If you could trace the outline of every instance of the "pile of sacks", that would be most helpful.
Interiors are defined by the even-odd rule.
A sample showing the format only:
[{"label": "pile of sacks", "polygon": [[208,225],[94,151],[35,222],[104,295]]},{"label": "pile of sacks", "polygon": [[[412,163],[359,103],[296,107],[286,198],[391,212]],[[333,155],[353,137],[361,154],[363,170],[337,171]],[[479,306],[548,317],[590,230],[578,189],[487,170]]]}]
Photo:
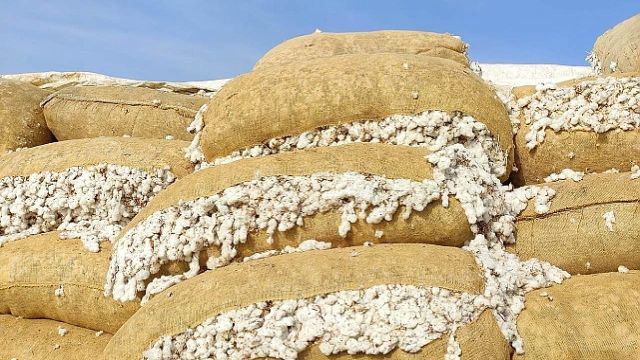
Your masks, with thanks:
[{"label": "pile of sacks", "polygon": [[[638,357],[638,290],[640,261],[633,216],[640,194],[639,171],[625,149],[614,159],[602,134],[634,134],[638,96],[633,77],[593,79],[573,85],[515,89],[508,105],[480,78],[466,56],[467,45],[455,35],[401,31],[365,33],[317,33],[285,41],[267,53],[250,72],[231,80],[216,94],[187,94],[128,86],[71,86],[53,93],[13,80],[1,80],[0,102],[13,112],[1,120],[14,130],[2,139],[5,153],[0,159],[0,319],[1,357],[20,359],[141,359],[319,359],[323,358],[468,359]],[[574,152],[569,161],[584,167],[555,168],[558,152]],[[604,160],[618,164],[618,171],[600,172]],[[553,147],[561,135],[573,140],[561,148]],[[589,148],[582,132],[603,144]]]}]

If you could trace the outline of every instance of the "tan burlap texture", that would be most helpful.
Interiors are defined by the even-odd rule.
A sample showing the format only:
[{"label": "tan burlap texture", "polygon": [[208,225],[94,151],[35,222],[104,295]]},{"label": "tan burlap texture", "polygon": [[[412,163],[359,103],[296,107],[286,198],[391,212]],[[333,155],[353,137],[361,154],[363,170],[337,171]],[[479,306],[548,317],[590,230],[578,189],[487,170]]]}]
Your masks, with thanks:
[{"label": "tan burlap texture", "polygon": [[26,148],[40,145],[55,141],[55,139],[47,127],[43,114],[42,109],[39,104],[50,92],[38,88],[28,83],[5,79],[0,79],[0,156],[10,150],[14,150],[18,148]]},{"label": "tan burlap texture", "polygon": [[151,172],[168,166],[177,177],[181,177],[193,172],[193,164],[184,158],[183,149],[190,144],[184,141],[172,140],[130,138],[104,138],[70,140],[58,142],[16,152],[0,157],[0,178],[11,176],[28,176],[37,172],[60,172],[72,167],[86,167],[103,163],[126,166]]},{"label": "tan burlap texture", "polygon": [[[101,330],[113,334],[139,307],[137,302],[120,303],[104,295],[103,286],[106,273],[109,266],[109,258],[111,247],[110,242],[103,242],[101,251],[97,253],[88,252],[80,240],[60,240],[56,231],[6,243],[0,250],[0,314],[9,314],[26,318],[47,318],[94,330]],[[63,286],[64,296],[56,296],[55,290]]]},{"label": "tan burlap texture", "polygon": [[465,113],[486,124],[500,146],[509,157],[506,178],[510,170],[513,156],[512,130],[505,107],[488,85],[468,68],[449,60],[424,56],[396,54],[374,54],[370,55],[344,55],[277,66],[266,67],[240,76],[227,83],[211,102],[203,117],[205,123],[201,145],[208,160],[228,155],[234,151],[265,142],[269,139],[297,134],[325,126],[338,125],[357,121],[378,120],[394,114],[412,115],[429,110],[437,110],[449,112],[458,111]]},{"label": "tan burlap texture", "polygon": [[[524,341],[525,354],[517,355],[513,359],[541,360],[556,359],[579,360],[601,360],[605,359],[630,360],[640,359],[640,308],[640,273],[635,271],[626,274],[612,273],[576,276],[550,288],[533,291],[526,296],[526,309],[518,316],[518,330]],[[547,293],[553,300],[540,294]]]},{"label": "tan burlap texture", "polygon": [[44,114],[47,124],[58,140],[63,140],[128,135],[134,137],[163,139],[169,135],[180,140],[191,140],[193,136],[186,130],[194,118],[197,111],[210,98],[197,95],[192,96],[166,92],[145,88],[121,86],[81,86],[63,89],[51,95],[43,102]]},{"label": "tan burlap texture", "polygon": [[[348,145],[313,149],[242,160],[200,171],[179,180],[157,195],[120,233],[119,237],[157,211],[176,206],[181,202],[209,196],[222,192],[226,188],[264,176],[276,176],[280,175],[305,176],[321,172],[339,173],[354,172],[384,176],[393,179],[409,179],[417,181],[431,178],[432,170],[429,163],[424,159],[427,149],[380,144],[352,144]],[[345,239],[337,233],[342,213],[332,211],[305,217],[303,225],[284,232],[275,232],[272,245],[268,243],[266,230],[250,232],[246,243],[237,245],[238,259],[271,249],[281,249],[287,246],[298,246],[300,242],[310,239],[329,242],[338,247],[360,245],[367,241],[376,243],[395,242],[428,243],[461,247],[464,242],[473,238],[465,213],[457,200],[451,196],[448,208],[443,207],[440,201],[435,201],[420,212],[414,211],[406,221],[398,213],[390,223],[385,221],[376,225],[358,219]],[[219,249],[213,245],[201,257],[203,264],[209,256],[219,256]],[[374,235],[379,229],[385,233],[380,239]]]},{"label": "tan burlap texture", "polygon": [[615,72],[640,72],[640,13],[618,24],[607,31],[596,40],[592,52],[601,63],[602,71],[605,75],[614,72],[611,68],[611,63],[615,61]]},{"label": "tan burlap texture", "polygon": [[[640,130],[620,131],[611,131],[601,134],[591,131],[564,131],[556,132],[551,129],[546,129],[544,141],[531,151],[526,146],[525,136],[531,126],[526,125],[521,115],[520,129],[515,137],[515,163],[519,172],[513,172],[511,177],[513,182],[518,185],[524,185],[540,183],[547,176],[553,173],[557,173],[567,168],[579,171],[601,172],[614,168],[628,172],[634,161],[640,158]],[[526,86],[513,89],[513,94],[517,99],[530,95],[535,92],[535,86]],[[558,83],[558,87],[571,87],[587,80],[594,80],[592,76]],[[640,76],[640,73],[613,74],[610,76],[623,77]],[[568,156],[573,152],[573,157]]]},{"label": "tan burlap texture", "polygon": [[[43,319],[23,319],[7,315],[0,315],[0,359],[35,360],[80,360],[95,359],[100,356],[110,339],[112,335],[104,334],[98,337],[94,331],[55,321]],[[68,331],[63,337],[57,333],[60,326]]]},{"label": "tan burlap texture", "polygon": [[[106,359],[139,359],[142,353],[162,336],[178,334],[226,311],[243,307],[260,301],[307,298],[337,291],[362,289],[383,284],[402,284],[426,287],[439,287],[457,291],[481,294],[485,283],[471,254],[457,248],[420,244],[394,244],[357,248],[358,256],[351,256],[353,248],[333,249],[277,256],[245,263],[239,263],[202,274],[177,285],[154,298],[131,318],[123,326],[110,341],[104,353]],[[485,311],[479,320],[463,327],[457,333],[464,359],[509,359],[509,348],[503,337],[491,312]],[[446,338],[442,338],[424,347],[420,353],[412,355],[397,351],[385,356],[373,356],[370,358],[399,359],[442,359],[446,350]],[[326,359],[314,345],[310,350],[301,354],[299,359]],[[330,358],[347,359],[364,357],[344,355]]]},{"label": "tan burlap texture", "polygon": [[[551,201],[550,211],[541,215],[535,213],[534,199],[516,221],[516,243],[508,246],[509,251],[516,253],[521,259],[537,258],[551,263],[573,274],[590,274],[616,271],[620,264],[633,269],[640,269],[640,219],[637,215],[640,205],[640,179],[631,180],[629,172],[618,174],[587,174],[582,181],[576,182],[569,180],[545,184],[556,191],[556,195]],[[612,231],[608,231],[602,214],[613,210],[615,218]]]},{"label": "tan burlap texture", "polygon": [[428,32],[393,30],[385,30],[383,31],[337,33],[323,32],[300,36],[284,41],[267,52],[256,64],[254,69],[319,58],[325,58],[333,56],[349,54],[367,54],[390,53],[408,54],[441,57],[455,61],[469,67],[469,61],[465,53],[467,45],[459,38],[448,34]]}]

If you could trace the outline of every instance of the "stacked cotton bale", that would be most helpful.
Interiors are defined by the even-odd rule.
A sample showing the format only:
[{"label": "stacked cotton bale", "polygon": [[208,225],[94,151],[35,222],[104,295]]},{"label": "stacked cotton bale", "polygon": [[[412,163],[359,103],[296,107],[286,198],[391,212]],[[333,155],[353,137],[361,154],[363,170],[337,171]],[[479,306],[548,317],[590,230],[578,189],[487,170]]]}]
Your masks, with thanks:
[{"label": "stacked cotton bale", "polygon": [[[260,65],[253,71],[230,81],[196,116],[191,128],[196,135],[186,155],[199,169],[163,190],[122,231],[115,240],[104,293],[123,303],[141,300],[143,305],[116,334],[103,355],[109,358],[171,359],[176,358],[355,358],[363,355],[396,358],[510,358],[509,343],[520,353],[523,347],[515,323],[528,291],[563,281],[569,274],[547,263],[532,259],[522,262],[503,245],[514,242],[515,218],[534,197],[538,214],[548,211],[552,188],[530,186],[517,191],[501,183],[508,178],[513,162],[512,130],[507,111],[493,91],[471,69],[453,60],[422,55],[390,53],[353,45],[351,52],[312,56],[308,59]],[[358,330],[373,326],[377,330],[364,336]]]},{"label": "stacked cotton bale", "polygon": [[8,152],[49,143],[55,140],[53,136],[46,125],[42,110],[39,104],[49,93],[27,83],[13,80],[4,79],[0,79],[0,156]]},{"label": "stacked cotton bale", "polygon": [[607,31],[597,39],[591,53],[587,59],[597,73],[602,74],[633,72],[640,72],[640,13],[618,24]]},{"label": "stacked cotton bale", "polygon": [[517,240],[515,244],[510,245],[510,249],[522,259],[537,258],[551,263],[573,274],[587,274],[617,271],[618,268],[640,269],[640,241],[638,229],[640,224],[636,215],[638,204],[640,200],[640,174],[627,172],[615,173],[588,174],[565,171],[561,176],[563,180],[547,184],[555,193],[549,211],[542,215],[535,213],[533,203],[519,216],[516,223],[517,233]]},{"label": "stacked cotton bale", "polygon": [[542,84],[535,87],[531,86],[514,89],[517,124],[518,129],[515,138],[517,172],[513,174],[513,181],[517,184],[530,184],[539,183],[549,176],[567,169],[584,172],[602,172],[612,169],[623,171],[630,171],[640,157],[640,149],[637,145],[640,135],[640,75],[636,73],[610,75],[605,77],[584,78],[553,84]]},{"label": "stacked cotton bale", "polygon": [[444,58],[455,61],[465,66],[470,66],[466,53],[468,45],[462,41],[459,37],[441,33],[410,31],[386,30],[386,31],[335,33],[319,32],[290,39],[278,45],[265,54],[254,66],[254,70],[268,66],[284,64],[348,54],[358,54],[365,55],[370,54],[391,53],[419,55]]},{"label": "stacked cotton bale", "polygon": [[402,359],[440,359],[462,353],[469,359],[510,359],[510,350],[482,296],[484,285],[482,273],[470,253],[451,247],[414,244],[397,244],[315,251],[277,256],[233,265],[197,276],[173,287],[166,295],[157,296],[135,314],[111,340],[104,353],[106,359],[129,359],[204,358],[352,359],[364,354],[373,358]]},{"label": "stacked cotton bale", "polygon": [[47,124],[58,140],[80,139],[87,138],[128,136],[132,137],[187,140],[191,140],[192,136],[186,130],[201,106],[209,100],[207,96],[178,94],[148,88],[119,86],[79,86],[66,88],[50,95],[42,104]]}]

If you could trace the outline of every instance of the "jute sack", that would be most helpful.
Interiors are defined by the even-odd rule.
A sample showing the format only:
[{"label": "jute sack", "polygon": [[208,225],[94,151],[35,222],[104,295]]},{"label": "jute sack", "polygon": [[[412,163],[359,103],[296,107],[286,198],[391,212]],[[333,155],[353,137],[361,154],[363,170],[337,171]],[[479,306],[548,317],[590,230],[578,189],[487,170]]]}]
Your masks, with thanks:
[{"label": "jute sack", "polygon": [[390,53],[408,54],[441,57],[455,61],[468,67],[469,61],[466,55],[467,45],[459,38],[448,34],[442,33],[411,31],[385,30],[385,31],[334,33],[321,32],[297,37],[284,41],[265,54],[255,65],[254,69],[269,66],[347,54],[367,54]]},{"label": "jute sack", "polygon": [[[425,149],[381,144],[353,144],[349,145],[313,149],[292,153],[284,153],[259,158],[247,159],[199,171],[177,181],[159,194],[124,228],[116,240],[115,251],[121,238],[150,217],[155,213],[199,198],[211,196],[231,187],[260,177],[285,175],[304,176],[322,172],[335,173],[353,172],[383,176],[392,179],[407,179],[417,181],[432,178],[432,168],[424,157],[429,152]],[[304,225],[282,232],[277,231],[273,236],[273,243],[269,245],[267,232],[263,230],[249,232],[247,242],[236,244],[238,259],[272,249],[281,249],[287,246],[297,247],[302,241],[310,239],[332,243],[336,247],[360,245],[367,241],[378,242],[418,242],[460,247],[473,237],[467,218],[459,202],[451,196],[449,206],[445,209],[439,200],[431,203],[421,212],[414,211],[408,219],[404,221],[398,211],[392,221],[383,221],[378,224],[370,224],[363,220],[356,221],[345,238],[341,237],[338,232],[341,216],[336,210],[304,217]],[[207,254],[202,254],[201,260],[205,261],[208,257],[219,255],[220,249],[214,246],[207,248]],[[384,235],[380,239],[375,231],[382,231]]]},{"label": "jute sack", "polygon": [[[515,164],[519,171],[512,173],[511,179],[517,185],[524,185],[540,183],[546,177],[553,173],[558,173],[564,169],[568,168],[579,171],[600,172],[615,168],[621,171],[629,171],[635,159],[640,159],[640,133],[638,129],[623,131],[612,130],[604,133],[597,133],[593,131],[574,130],[556,132],[548,127],[545,131],[545,140],[532,150],[527,149],[525,137],[530,128],[524,121],[521,114],[519,130],[515,137]],[[514,96],[518,99],[531,95],[536,91],[534,86],[525,86],[512,89]],[[562,82],[556,85],[561,88],[570,88],[585,81],[597,79],[593,77],[586,77]],[[617,78],[640,76],[638,73],[626,73],[609,75]]]},{"label": "jute sack", "polygon": [[[105,348],[112,335],[103,334],[98,337],[94,331],[55,321],[43,319],[23,319],[7,315],[0,315],[0,354],[0,359],[57,360],[84,360],[97,358]],[[64,336],[60,336],[58,332],[60,327],[68,331]]]},{"label": "jute sack", "polygon": [[616,273],[576,276],[550,288],[533,291],[526,296],[526,308],[518,317],[518,332],[523,337],[525,353],[521,355],[515,355],[514,359],[567,359],[571,360],[630,359],[640,359],[640,304],[638,300],[640,293],[640,273],[634,271],[624,274]]},{"label": "jute sack", "polygon": [[[471,254],[456,248],[419,244],[394,244],[355,248],[359,256],[353,256],[353,248],[335,249],[277,256],[230,266],[202,274],[177,285],[170,290],[154,298],[124,324],[110,341],[104,352],[106,359],[137,359],[162,336],[178,334],[224,312],[250,305],[261,301],[311,298],[315,296],[346,290],[364,289],[378,285],[395,284],[412,285],[420,287],[436,287],[474,294],[482,294],[484,286],[483,277]],[[461,346],[464,359],[508,359],[510,350],[499,329],[492,312],[485,310],[477,320],[461,327],[455,334]],[[385,356],[370,356],[374,358],[395,359],[444,359],[447,337],[434,341],[422,348],[420,352],[414,355],[397,350]],[[326,359],[314,344],[300,354],[299,359]],[[346,359],[361,358],[363,354],[354,356],[343,354],[329,358]]]},{"label": "jute sack", "polygon": [[11,176],[28,176],[37,172],[59,172],[74,167],[86,167],[103,163],[125,166],[148,171],[152,171],[168,167],[176,177],[182,177],[193,172],[193,165],[183,157],[183,149],[188,146],[187,142],[175,140],[147,139],[133,138],[103,138],[70,140],[54,143],[20,151],[0,157],[0,178]]},{"label": "jute sack", "polygon": [[203,115],[204,125],[201,141],[202,150],[207,160],[223,157],[235,151],[266,142],[270,139],[293,135],[327,126],[334,126],[358,121],[377,120],[396,114],[413,115],[430,110],[449,112],[460,111],[485,124],[504,153],[508,155],[507,176],[511,166],[513,153],[512,130],[505,107],[485,82],[464,66],[449,60],[424,56],[400,54],[339,55],[338,56],[263,68],[240,76],[227,83],[211,102]]},{"label": "jute sack", "polygon": [[8,151],[20,148],[26,148],[48,143],[56,140],[47,127],[41,108],[39,104],[49,93],[34,86],[28,83],[5,79],[0,79],[0,156]]},{"label": "jute sack", "polygon": [[[556,196],[550,200],[551,207],[547,213],[540,215],[535,212],[533,201],[518,217],[516,223],[516,243],[507,248],[523,259],[535,258],[549,262],[572,274],[587,274],[617,271],[620,264],[632,269],[640,269],[640,235],[637,230],[640,225],[640,219],[636,216],[640,201],[640,179],[631,180],[629,173],[587,175],[580,181],[567,180],[545,184],[556,191]],[[612,210],[616,221],[611,224],[613,232],[609,230],[603,215]]]},{"label": "jute sack", "polygon": [[79,240],[61,240],[56,232],[51,232],[8,243],[0,249],[0,314],[9,314],[26,318],[47,318],[86,328],[113,334],[139,307],[136,302],[121,303],[104,296],[103,291],[104,278],[109,265],[110,243],[105,243],[103,251],[96,253],[87,252]]},{"label": "jute sack", "polygon": [[134,137],[163,139],[168,136],[181,140],[190,140],[193,136],[186,131],[200,107],[208,101],[209,97],[183,95],[144,88],[121,86],[89,86],[66,88],[51,95],[43,102],[44,114],[48,126],[59,140],[128,135]]},{"label": "jute sack", "polygon": [[616,72],[640,72],[640,13],[618,24],[607,31],[596,40],[592,52],[592,56],[595,57],[596,65],[599,65],[600,71],[605,74]]}]

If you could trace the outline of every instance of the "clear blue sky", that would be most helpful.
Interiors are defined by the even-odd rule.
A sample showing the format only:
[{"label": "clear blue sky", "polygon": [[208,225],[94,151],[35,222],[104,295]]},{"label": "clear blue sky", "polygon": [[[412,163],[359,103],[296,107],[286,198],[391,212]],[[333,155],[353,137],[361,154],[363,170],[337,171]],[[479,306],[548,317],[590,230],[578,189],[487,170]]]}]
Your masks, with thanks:
[{"label": "clear blue sky", "polygon": [[471,45],[470,54],[473,59],[482,62],[505,63],[553,63],[582,65],[597,36],[610,27],[640,11],[640,0],[593,1],[589,0],[507,1],[472,0],[354,1],[325,0],[309,1],[209,0],[158,0],[140,1],[36,0],[30,1],[0,0],[0,73],[47,71],[90,71],[128,78],[166,80],[195,80],[225,78],[249,71],[257,59],[272,47],[287,38],[309,33],[317,28],[333,32],[387,29],[404,29],[447,32],[462,36]]}]

